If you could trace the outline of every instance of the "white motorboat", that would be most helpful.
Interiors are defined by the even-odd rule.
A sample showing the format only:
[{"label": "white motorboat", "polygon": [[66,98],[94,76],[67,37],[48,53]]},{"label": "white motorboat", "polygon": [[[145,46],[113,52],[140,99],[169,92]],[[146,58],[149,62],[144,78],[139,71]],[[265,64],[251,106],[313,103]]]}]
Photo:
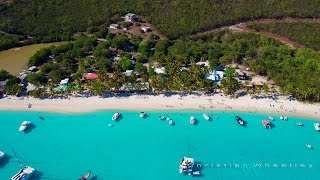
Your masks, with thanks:
[{"label": "white motorboat", "polygon": [[306,145],[309,149],[313,149],[313,148],[310,144],[306,144]]},{"label": "white motorboat", "polygon": [[171,120],[171,118],[169,117],[167,117],[167,121]]},{"label": "white motorboat", "polygon": [[159,116],[159,120],[164,120],[166,118],[163,116]]},{"label": "white motorboat", "polygon": [[201,171],[195,171],[191,174],[196,176],[201,175],[200,172]]},{"label": "white motorboat", "polygon": [[245,122],[241,117],[237,116],[235,118],[238,123],[242,126],[245,126]]},{"label": "white motorboat", "polygon": [[195,124],[195,120],[196,121],[194,117],[192,115],[190,118],[190,122],[191,124]]},{"label": "white motorboat", "polygon": [[146,112],[141,112],[140,114],[140,118],[144,118],[146,114],[144,113]]},{"label": "white motorboat", "polygon": [[314,123],[314,126],[315,130],[320,131],[320,124],[318,123]]},{"label": "white motorboat", "polygon": [[116,112],[118,113],[114,113],[113,117],[112,115],[112,119],[113,121],[117,120],[120,115],[120,113]]},{"label": "white motorboat", "polygon": [[210,120],[210,118],[207,114],[203,114],[203,118],[206,120]]},{"label": "white motorboat", "polygon": [[304,124],[302,123],[296,123],[297,126],[304,126]]},{"label": "white motorboat", "polygon": [[188,173],[189,175],[193,175],[189,172],[193,172],[194,168],[193,170],[195,162],[193,158],[185,157],[181,160],[179,168],[179,170],[180,173]]},{"label": "white motorboat", "polygon": [[12,177],[11,176],[11,180],[29,180],[32,175],[35,171],[35,169],[29,166],[27,166],[22,169],[16,174]]},{"label": "white motorboat", "polygon": [[273,120],[275,119],[271,116],[267,117],[271,120]]},{"label": "white motorboat", "polygon": [[19,131],[23,131],[26,130],[31,123],[30,121],[23,121],[20,127],[19,126]]},{"label": "white motorboat", "polygon": [[280,116],[280,120],[282,120],[287,121],[288,119],[288,117],[284,116]]},{"label": "white motorboat", "polygon": [[5,153],[1,151],[0,152],[0,161],[5,155]]},{"label": "white motorboat", "polygon": [[168,120],[168,124],[171,125],[173,125],[174,121],[173,123],[173,120],[169,119],[171,120]]}]

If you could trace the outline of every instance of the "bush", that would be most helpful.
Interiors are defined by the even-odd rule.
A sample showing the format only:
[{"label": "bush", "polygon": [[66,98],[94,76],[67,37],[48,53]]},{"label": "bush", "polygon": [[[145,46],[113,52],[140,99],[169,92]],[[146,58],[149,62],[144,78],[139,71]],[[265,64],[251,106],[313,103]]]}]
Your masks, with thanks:
[{"label": "bush", "polygon": [[36,98],[41,97],[45,95],[45,90],[43,89],[35,89],[37,90],[33,90],[28,92],[30,96],[35,97]]},{"label": "bush", "polygon": [[7,81],[5,88],[5,93],[9,95],[20,95],[23,91],[23,87],[21,86],[19,86],[20,80],[18,78],[14,77],[12,78],[11,79]]},{"label": "bush", "polygon": [[28,65],[29,67],[34,66],[39,66],[47,62],[48,58],[51,54],[51,52],[50,48],[43,48],[38,51],[32,56],[30,58],[28,62]]},{"label": "bush", "polygon": [[9,79],[13,77],[10,73],[4,70],[0,70],[0,81],[5,81],[3,80]]},{"label": "bush", "polygon": [[41,86],[39,85],[43,84],[47,82],[46,76],[45,74],[41,72],[42,73],[31,73],[27,75],[28,82],[37,86]]}]

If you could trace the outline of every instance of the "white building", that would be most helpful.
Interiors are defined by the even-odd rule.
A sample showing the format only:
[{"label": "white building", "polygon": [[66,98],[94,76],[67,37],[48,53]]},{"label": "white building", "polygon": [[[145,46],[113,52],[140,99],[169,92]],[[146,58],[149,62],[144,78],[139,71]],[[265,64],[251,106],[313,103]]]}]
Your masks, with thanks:
[{"label": "white building", "polygon": [[224,71],[214,70],[210,71],[207,75],[206,73],[206,79],[212,80],[213,81],[219,84],[220,84],[222,79],[224,76]]},{"label": "white building", "polygon": [[147,32],[151,30],[150,27],[142,27],[141,30],[146,33]]},{"label": "white building", "polygon": [[60,81],[60,85],[65,86],[67,86],[69,81],[69,78],[66,78]]},{"label": "white building", "polygon": [[137,16],[136,15],[132,13],[129,13],[125,15],[125,21],[127,22],[131,22],[132,23],[136,21],[137,20]]},{"label": "white building", "polygon": [[159,68],[154,68],[154,71],[158,74],[165,74],[165,68],[163,67]]},{"label": "white building", "polygon": [[109,27],[111,29],[116,29],[114,30],[119,29],[119,25],[117,24],[110,24]]}]

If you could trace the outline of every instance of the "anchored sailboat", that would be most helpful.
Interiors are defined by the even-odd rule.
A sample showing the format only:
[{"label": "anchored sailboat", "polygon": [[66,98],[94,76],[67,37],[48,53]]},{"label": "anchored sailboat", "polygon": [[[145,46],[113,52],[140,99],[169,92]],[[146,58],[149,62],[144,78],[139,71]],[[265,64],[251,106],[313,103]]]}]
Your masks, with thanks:
[{"label": "anchored sailboat", "polygon": [[18,173],[15,174],[15,175],[11,177],[11,180],[29,180],[34,173],[35,171],[35,169],[30,166],[27,166],[23,167],[21,162],[19,161],[23,161],[26,165],[27,164],[13,149],[12,147],[12,150],[15,156],[21,167],[21,168]]},{"label": "anchored sailboat", "polygon": [[188,157],[185,156],[180,162],[179,169],[179,173],[184,174],[182,173],[187,174],[191,176],[197,176],[201,175],[200,171],[201,170],[197,169],[196,164],[194,158],[192,158],[190,157],[190,153],[189,148],[190,150],[189,137],[188,139]]}]

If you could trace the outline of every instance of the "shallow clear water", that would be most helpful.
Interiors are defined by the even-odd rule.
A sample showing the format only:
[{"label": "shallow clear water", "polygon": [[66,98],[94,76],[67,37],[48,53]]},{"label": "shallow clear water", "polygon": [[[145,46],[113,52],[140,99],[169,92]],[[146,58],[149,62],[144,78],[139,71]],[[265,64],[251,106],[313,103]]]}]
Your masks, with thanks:
[{"label": "shallow clear water", "polygon": [[[166,179],[170,180],[191,179],[192,177],[179,174],[178,168],[181,157],[189,155],[202,165],[202,176],[198,178],[203,180],[254,179],[311,180],[318,179],[320,167],[320,133],[316,132],[313,127],[314,121],[302,118],[290,117],[288,123],[277,119],[273,122],[275,126],[272,130],[264,129],[260,120],[269,116],[260,114],[233,112],[213,112],[207,113],[212,117],[212,121],[203,120],[202,112],[183,111],[175,112],[147,112],[148,117],[144,119],[139,118],[139,112],[121,111],[122,117],[118,122],[114,122],[110,119],[115,111],[104,111],[85,114],[62,114],[31,112],[10,112],[0,111],[0,150],[8,154],[11,158],[0,164],[0,179],[7,180],[18,171],[20,167],[11,148],[28,164],[35,168],[37,172],[33,179],[49,179],[68,180],[77,179],[89,170],[92,170],[92,179],[105,180],[161,180]],[[29,133],[25,134],[17,131],[23,119],[31,121],[35,126]],[[234,118],[235,114],[240,116],[249,123],[246,128],[238,125]],[[175,126],[169,126],[166,120],[162,121],[157,118],[161,115],[169,116],[174,120]],[[188,123],[191,115],[195,116],[199,123],[195,126]],[[311,151],[306,147],[306,143],[312,144],[315,149]],[[306,125],[302,127],[296,126],[296,122],[302,122]],[[39,116],[44,116],[44,120],[40,120]],[[110,122],[114,127],[107,127]],[[300,167],[303,163],[306,167]]]}]

